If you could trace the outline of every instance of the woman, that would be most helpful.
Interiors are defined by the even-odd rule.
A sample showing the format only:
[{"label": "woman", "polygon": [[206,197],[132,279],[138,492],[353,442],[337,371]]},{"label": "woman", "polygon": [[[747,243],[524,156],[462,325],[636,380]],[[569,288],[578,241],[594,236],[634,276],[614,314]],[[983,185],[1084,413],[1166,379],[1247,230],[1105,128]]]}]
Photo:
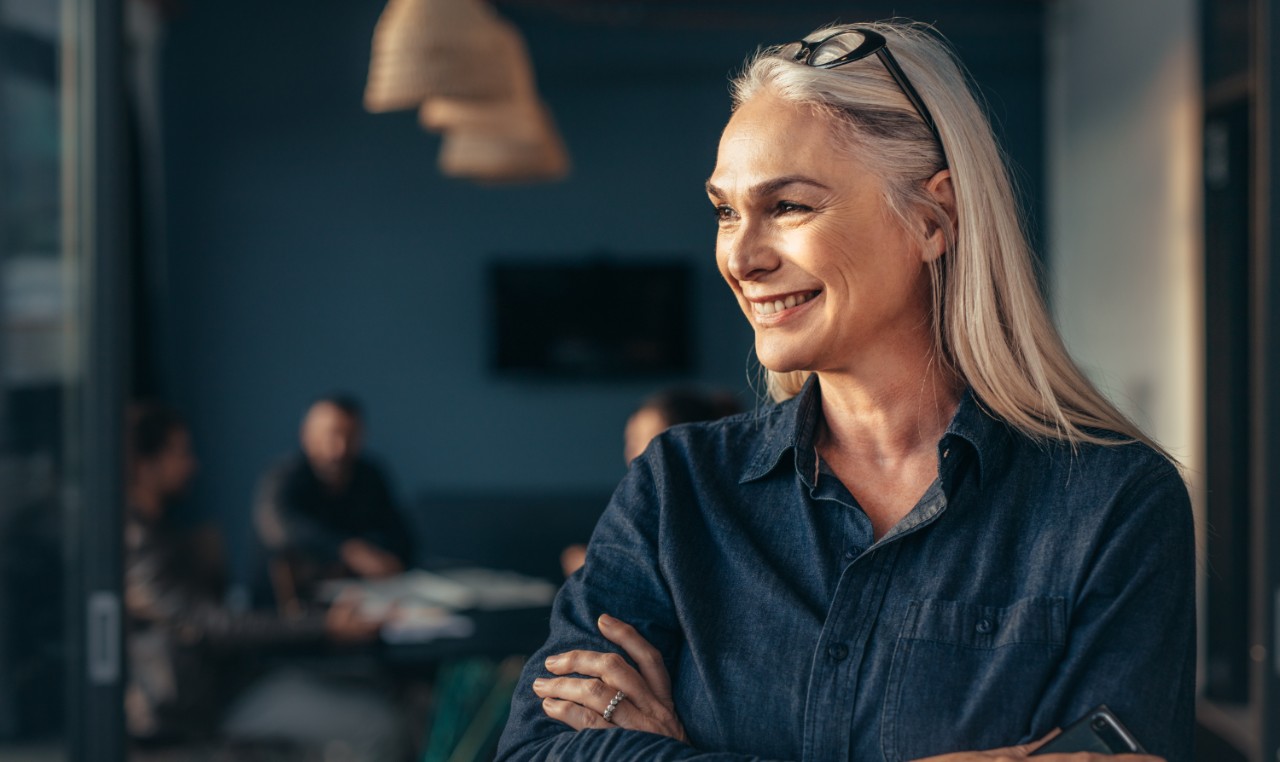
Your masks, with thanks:
[{"label": "woman", "polygon": [[718,220],[717,261],[755,333],[755,349],[778,405],[755,414],[663,433],[632,466],[594,533],[583,572],[567,582],[556,603],[549,641],[527,666],[499,752],[500,759],[701,759],[880,760],[1021,758],[1049,732],[1106,702],[1149,750],[1173,762],[1190,760],[1194,662],[1194,549],[1188,495],[1174,465],[1098,393],[1068,358],[1041,302],[1007,176],[989,126],[946,47],[913,25],[824,28],[799,42],[759,53],[735,83],[735,103],[707,189]]}]

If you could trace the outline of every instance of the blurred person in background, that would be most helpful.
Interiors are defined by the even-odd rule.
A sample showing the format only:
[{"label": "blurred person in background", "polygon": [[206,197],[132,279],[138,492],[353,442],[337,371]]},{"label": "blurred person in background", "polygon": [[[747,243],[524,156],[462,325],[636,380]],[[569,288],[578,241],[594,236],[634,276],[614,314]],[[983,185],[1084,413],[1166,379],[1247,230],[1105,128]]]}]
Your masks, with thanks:
[{"label": "blurred person in background", "polygon": [[157,402],[133,404],[127,414],[127,450],[124,589],[128,626],[129,678],[126,689],[126,719],[130,735],[140,741],[173,743],[207,740],[217,736],[292,742],[302,746],[338,743],[360,751],[359,759],[388,759],[401,748],[391,709],[380,696],[358,686],[340,685],[297,673],[263,673],[255,658],[267,652],[284,653],[287,647],[361,643],[374,639],[382,622],[361,618],[356,601],[342,600],[327,608],[284,619],[273,612],[234,611],[224,605],[226,570],[216,532],[182,530],[170,519],[171,504],[187,492],[198,469],[190,430],[178,411]]},{"label": "blurred person in background", "polygon": [[269,571],[278,604],[287,607],[303,604],[317,595],[316,585],[325,580],[345,577],[378,578],[399,574],[413,564],[414,548],[410,530],[396,508],[388,481],[381,468],[362,454],[365,430],[363,406],[351,395],[335,394],[319,398],[308,408],[300,428],[300,451],[282,460],[262,477],[255,497],[254,520],[259,539],[272,559]]},{"label": "blurred person in background", "polygon": [[624,458],[628,465],[640,455],[654,437],[671,427],[680,424],[714,420],[743,412],[735,395],[724,391],[708,391],[692,387],[674,387],[662,390],[646,398],[628,418],[624,431]]},{"label": "blurred person in background", "polygon": [[[638,408],[629,416],[624,429],[624,459],[628,465],[640,455],[654,437],[671,427],[680,424],[714,420],[741,412],[741,406],[733,394],[723,391],[707,391],[693,387],[672,387],[655,393],[644,399]],[[575,544],[565,548],[561,555],[561,564],[565,577],[569,576],[582,567],[586,557],[587,545]]]}]

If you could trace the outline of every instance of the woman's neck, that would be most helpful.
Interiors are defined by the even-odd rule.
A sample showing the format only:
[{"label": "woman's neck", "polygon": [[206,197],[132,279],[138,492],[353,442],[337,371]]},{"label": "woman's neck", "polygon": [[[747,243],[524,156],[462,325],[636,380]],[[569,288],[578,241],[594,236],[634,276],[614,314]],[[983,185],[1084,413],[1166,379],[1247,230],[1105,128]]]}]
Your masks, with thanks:
[{"label": "woman's neck", "polygon": [[898,366],[894,372],[881,372],[859,375],[848,373],[819,373],[825,428],[819,439],[819,447],[825,455],[829,452],[870,464],[894,464],[914,456],[932,452],[954,415],[964,390],[963,382],[930,359],[918,365]]}]

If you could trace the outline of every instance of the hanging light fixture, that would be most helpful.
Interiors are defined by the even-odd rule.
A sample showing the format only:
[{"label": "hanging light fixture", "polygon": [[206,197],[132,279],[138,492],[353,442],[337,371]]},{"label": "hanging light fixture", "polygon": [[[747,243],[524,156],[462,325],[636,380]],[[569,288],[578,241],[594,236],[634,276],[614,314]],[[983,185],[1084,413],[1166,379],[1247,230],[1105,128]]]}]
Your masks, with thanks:
[{"label": "hanging light fixture", "polygon": [[438,165],[444,174],[484,182],[528,182],[558,179],[568,173],[569,158],[549,111],[538,96],[531,61],[519,31],[480,0],[390,0],[375,28],[369,76],[365,92],[365,108],[373,113],[418,107],[420,122],[427,130],[444,133]]},{"label": "hanging light fixture", "polygon": [[524,115],[533,129],[526,130],[465,130],[451,131],[444,136],[439,161],[440,170],[446,175],[491,183],[511,183],[549,181],[563,178],[569,170],[568,156],[551,123],[551,118],[542,105],[538,103],[536,112]]},{"label": "hanging light fixture", "polygon": [[439,97],[479,100],[509,97],[511,90],[509,74],[493,64],[502,43],[495,29],[500,22],[488,5],[478,0],[389,0],[375,27],[369,71],[364,97],[365,109],[374,113],[417,108],[428,98]]},{"label": "hanging light fixture", "polygon": [[487,182],[527,182],[559,179],[569,172],[568,156],[550,113],[537,94],[531,62],[519,32],[508,22],[496,18],[493,29],[499,52],[492,62],[507,77],[511,87],[509,96],[499,100],[477,101],[443,97],[430,98],[422,104],[418,118],[425,129],[445,133],[438,165],[444,174]]}]

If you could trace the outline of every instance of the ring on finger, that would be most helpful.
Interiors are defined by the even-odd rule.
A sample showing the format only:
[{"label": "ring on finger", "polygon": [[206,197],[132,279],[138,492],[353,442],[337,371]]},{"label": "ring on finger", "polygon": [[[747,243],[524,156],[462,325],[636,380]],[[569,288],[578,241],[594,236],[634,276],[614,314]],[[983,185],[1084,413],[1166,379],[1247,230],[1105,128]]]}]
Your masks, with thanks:
[{"label": "ring on finger", "polygon": [[609,723],[613,722],[612,718],[615,711],[620,702],[626,698],[626,694],[620,689],[610,701],[607,707],[602,714],[602,718]]}]

